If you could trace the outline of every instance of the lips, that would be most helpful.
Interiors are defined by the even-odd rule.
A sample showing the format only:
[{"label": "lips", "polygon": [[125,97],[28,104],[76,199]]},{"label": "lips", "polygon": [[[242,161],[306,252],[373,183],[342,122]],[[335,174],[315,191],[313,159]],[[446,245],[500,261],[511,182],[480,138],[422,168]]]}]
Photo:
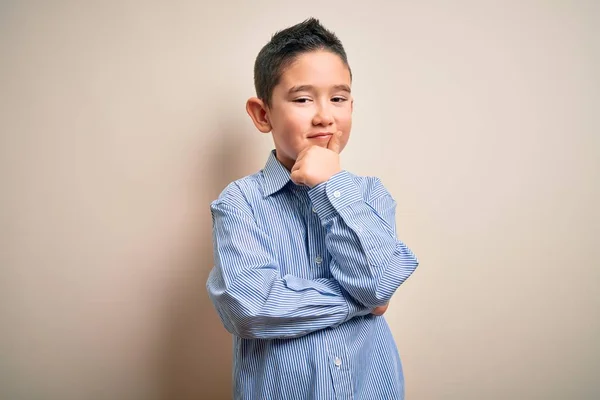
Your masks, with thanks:
[{"label": "lips", "polygon": [[329,137],[333,135],[332,133],[324,132],[321,132],[317,133],[308,135],[308,138],[317,138],[317,139],[321,138],[325,138]]}]

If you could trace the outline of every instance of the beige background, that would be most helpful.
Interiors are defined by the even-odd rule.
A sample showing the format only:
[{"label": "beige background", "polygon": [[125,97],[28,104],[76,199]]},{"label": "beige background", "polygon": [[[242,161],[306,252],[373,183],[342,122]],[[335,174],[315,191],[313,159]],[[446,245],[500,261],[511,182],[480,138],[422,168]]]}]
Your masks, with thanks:
[{"label": "beige background", "polygon": [[421,266],[395,297],[387,315],[404,361],[408,399],[596,399],[600,397],[600,295],[600,187],[600,2],[584,1],[310,2],[15,1],[3,0],[0,11],[0,398],[9,400],[160,399],[227,399],[230,392],[231,342],[207,298],[204,286],[212,261],[209,204],[228,182],[262,167],[272,143],[254,129],[244,110],[244,101],[253,94],[252,71],[254,56],[274,31],[315,15],[344,40],[355,77],[355,122],[351,143],[343,155],[344,167],[358,173],[379,175],[398,201],[399,233],[421,259]]}]

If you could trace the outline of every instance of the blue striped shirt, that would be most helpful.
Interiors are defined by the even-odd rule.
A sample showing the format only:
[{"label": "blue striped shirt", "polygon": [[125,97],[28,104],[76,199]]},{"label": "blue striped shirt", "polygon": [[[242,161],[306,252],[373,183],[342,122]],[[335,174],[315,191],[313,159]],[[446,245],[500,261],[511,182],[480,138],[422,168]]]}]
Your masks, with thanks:
[{"label": "blue striped shirt", "polygon": [[399,286],[408,278],[418,265],[415,255],[395,236],[395,202],[378,178],[355,176],[345,170],[312,189],[292,183],[289,171],[279,163],[273,150],[263,170],[231,183],[211,205],[215,264],[207,281],[208,293],[226,329],[234,335],[234,399],[324,400],[329,399],[404,399],[404,382],[402,368],[395,342],[385,319],[371,314],[375,307],[386,304]]}]

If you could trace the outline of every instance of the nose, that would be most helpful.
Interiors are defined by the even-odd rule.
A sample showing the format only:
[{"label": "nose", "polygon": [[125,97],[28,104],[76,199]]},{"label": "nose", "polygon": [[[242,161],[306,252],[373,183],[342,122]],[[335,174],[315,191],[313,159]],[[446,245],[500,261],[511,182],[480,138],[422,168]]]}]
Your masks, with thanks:
[{"label": "nose", "polygon": [[318,126],[316,125],[327,126],[333,124],[334,120],[332,112],[329,105],[321,105],[323,104],[317,106],[316,112],[313,118],[313,125]]}]

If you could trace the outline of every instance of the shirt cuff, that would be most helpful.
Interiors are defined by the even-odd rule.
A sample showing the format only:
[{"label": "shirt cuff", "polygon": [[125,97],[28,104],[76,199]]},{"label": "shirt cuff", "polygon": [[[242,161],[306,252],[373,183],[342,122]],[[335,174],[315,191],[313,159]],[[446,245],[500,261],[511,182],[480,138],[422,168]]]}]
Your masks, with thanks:
[{"label": "shirt cuff", "polygon": [[362,305],[353,300],[354,299],[347,298],[346,301],[347,301],[348,309],[348,314],[345,320],[343,321],[345,322],[355,317],[360,316],[364,316],[369,314],[372,312],[372,308],[369,308]]},{"label": "shirt cuff", "polygon": [[320,184],[311,189],[308,193],[315,211],[322,221],[331,217],[345,208],[357,202],[362,202],[363,198],[354,180],[347,171],[341,171],[333,176],[327,181]]},{"label": "shirt cuff", "polygon": [[346,305],[346,310],[347,312],[345,318],[332,326],[334,329],[346,322],[356,317],[363,316],[370,314],[373,310],[373,308],[367,307],[361,304],[355,300],[336,282],[341,294],[345,301]]}]

